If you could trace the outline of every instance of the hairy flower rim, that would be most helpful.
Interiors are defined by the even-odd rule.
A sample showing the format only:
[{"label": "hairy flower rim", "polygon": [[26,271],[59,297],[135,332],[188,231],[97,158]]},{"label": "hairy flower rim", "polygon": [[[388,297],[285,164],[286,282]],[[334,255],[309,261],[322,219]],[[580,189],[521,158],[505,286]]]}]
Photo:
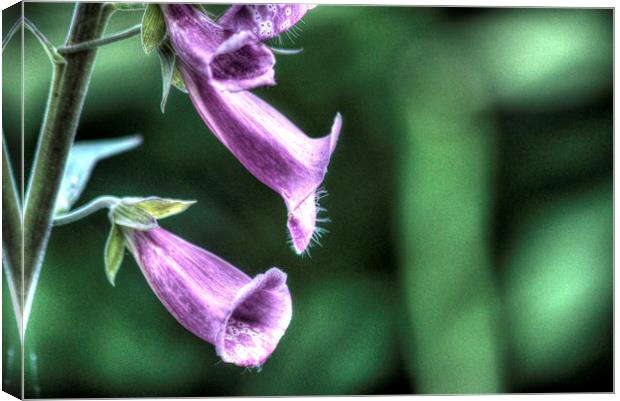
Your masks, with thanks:
[{"label": "hairy flower rim", "polygon": [[[284,334],[292,318],[292,307],[288,290],[286,286],[286,274],[277,268],[271,268],[266,272],[255,277],[238,291],[228,313],[223,322],[221,331],[217,334],[215,342],[216,352],[224,362],[233,363],[240,366],[261,366],[271,354]],[[274,308],[270,298],[276,298],[285,301],[279,303],[282,308]],[[243,344],[244,337],[253,347]],[[269,335],[264,332],[265,328],[269,329]]]}]

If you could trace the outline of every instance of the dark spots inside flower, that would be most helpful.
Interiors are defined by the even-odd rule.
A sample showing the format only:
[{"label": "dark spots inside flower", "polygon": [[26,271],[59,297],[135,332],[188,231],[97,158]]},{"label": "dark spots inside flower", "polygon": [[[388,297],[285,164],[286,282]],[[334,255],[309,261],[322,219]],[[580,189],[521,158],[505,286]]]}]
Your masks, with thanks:
[{"label": "dark spots inside flower", "polygon": [[220,80],[237,80],[250,79],[262,75],[271,68],[271,64],[263,59],[260,53],[249,46],[246,46],[233,53],[227,53],[216,56],[211,64],[211,70],[213,78]]}]

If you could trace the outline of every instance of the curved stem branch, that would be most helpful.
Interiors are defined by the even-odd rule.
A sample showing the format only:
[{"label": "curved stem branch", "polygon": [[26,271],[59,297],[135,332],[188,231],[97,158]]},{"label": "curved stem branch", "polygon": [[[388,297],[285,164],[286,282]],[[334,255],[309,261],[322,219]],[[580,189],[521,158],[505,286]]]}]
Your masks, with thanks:
[{"label": "curved stem branch", "polygon": [[123,31],[98,39],[88,41],[69,46],[65,46],[58,48],[58,52],[62,54],[72,54],[88,50],[94,49],[98,47],[112,43],[132,37],[140,33],[141,27],[141,23],[135,26]]},{"label": "curved stem branch", "polygon": [[55,218],[53,221],[54,226],[65,225],[77,221],[99,210],[112,207],[120,202],[119,198],[111,196],[103,196],[95,199],[89,203],[68,213]]}]

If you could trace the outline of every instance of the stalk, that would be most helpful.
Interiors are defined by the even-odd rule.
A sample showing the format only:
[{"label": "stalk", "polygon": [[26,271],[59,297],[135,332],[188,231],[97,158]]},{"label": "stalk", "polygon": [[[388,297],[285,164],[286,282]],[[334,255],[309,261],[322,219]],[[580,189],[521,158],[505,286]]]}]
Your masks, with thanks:
[{"label": "stalk", "polygon": [[[23,280],[25,297],[24,301],[23,326],[24,333],[27,326],[29,313],[51,230],[54,208],[66,163],[75,136],[93,69],[97,49],[91,49],[77,53],[65,55],[66,64],[54,63],[54,69],[47,106],[27,191],[24,212],[24,261]],[[114,8],[100,3],[77,3],[74,12],[68,35],[64,47],[100,38]]]}]

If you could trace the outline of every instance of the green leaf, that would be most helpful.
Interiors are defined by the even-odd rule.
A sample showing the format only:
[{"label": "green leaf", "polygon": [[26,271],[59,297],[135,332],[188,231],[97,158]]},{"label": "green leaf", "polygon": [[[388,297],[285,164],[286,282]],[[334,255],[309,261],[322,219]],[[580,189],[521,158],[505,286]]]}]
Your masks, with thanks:
[{"label": "green leaf", "polygon": [[157,220],[150,214],[136,205],[134,204],[129,204],[121,203],[113,208],[111,215],[113,223],[141,231],[147,231],[157,227]]},{"label": "green leaf", "polygon": [[174,67],[172,77],[171,84],[179,90],[184,93],[188,93],[182,77],[180,72],[176,66]]},{"label": "green leaf", "polygon": [[143,48],[146,54],[148,55],[160,45],[166,36],[166,28],[163,15],[158,5],[154,4],[148,4],[142,19],[141,35]]},{"label": "green leaf", "polygon": [[162,80],[162,97],[160,107],[163,114],[169,93],[175,68],[175,55],[171,48],[168,44],[163,44],[157,48],[161,66]]},{"label": "green leaf", "polygon": [[189,201],[173,199],[157,198],[149,198],[134,204],[155,218],[159,219],[182,213],[197,201]]},{"label": "green leaf", "polygon": [[120,228],[115,224],[113,224],[106,242],[104,255],[105,271],[107,278],[113,287],[115,284],[115,278],[124,258],[125,240]]},{"label": "green leaf", "polygon": [[55,207],[55,214],[57,215],[68,211],[77,200],[83,191],[87,183],[93,168],[99,160],[113,156],[130,150],[141,144],[142,140],[139,135],[129,136],[103,140],[85,141],[78,142],[74,144],[70,152],[64,173]]}]

